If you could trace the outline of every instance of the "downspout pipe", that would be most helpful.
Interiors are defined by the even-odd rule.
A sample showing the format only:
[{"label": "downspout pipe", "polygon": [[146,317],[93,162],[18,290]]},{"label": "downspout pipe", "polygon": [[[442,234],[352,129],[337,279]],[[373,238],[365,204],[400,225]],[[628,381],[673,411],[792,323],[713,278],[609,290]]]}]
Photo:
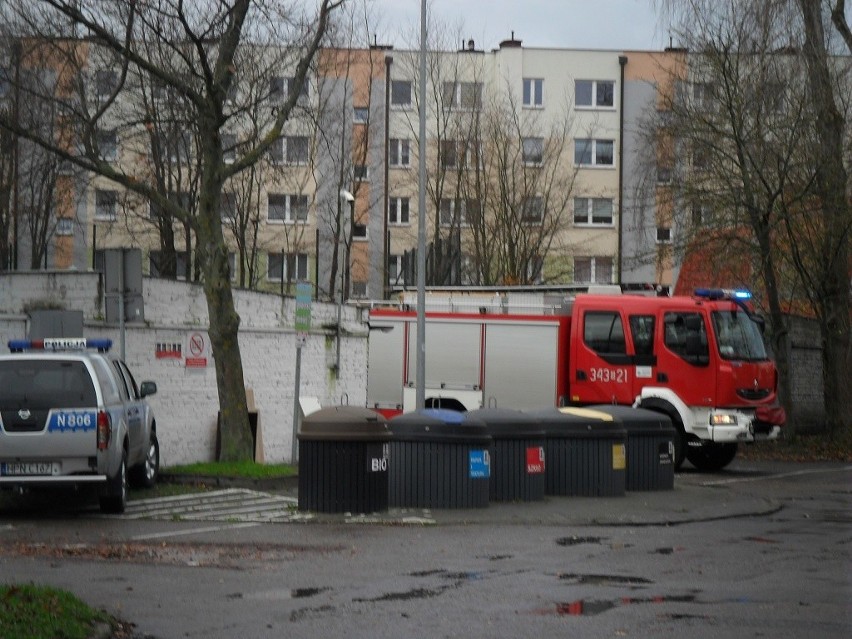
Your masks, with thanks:
[{"label": "downspout pipe", "polygon": [[618,246],[617,251],[618,255],[617,260],[617,284],[622,284],[623,264],[623,233],[624,227],[623,222],[624,204],[624,145],[625,129],[624,125],[625,119],[624,111],[625,95],[625,68],[628,62],[628,57],[623,55],[618,58],[620,67],[619,116],[619,157],[618,180]]}]

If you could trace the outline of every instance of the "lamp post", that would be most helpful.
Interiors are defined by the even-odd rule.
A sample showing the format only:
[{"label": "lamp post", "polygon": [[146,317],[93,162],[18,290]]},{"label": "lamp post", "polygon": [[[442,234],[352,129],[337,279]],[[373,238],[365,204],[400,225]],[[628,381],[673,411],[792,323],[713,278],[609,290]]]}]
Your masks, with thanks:
[{"label": "lamp post", "polygon": [[354,218],[355,197],[352,193],[346,190],[340,190],[340,198],[349,205],[349,216],[348,220],[342,220],[340,225],[339,236],[343,241],[343,264],[340,265],[340,299],[338,307],[337,327],[336,330],[337,334],[336,339],[337,343],[335,368],[338,379],[340,375],[341,341],[341,333],[342,311],[345,295],[344,275],[349,266],[348,238],[347,231],[351,231],[351,228]]},{"label": "lamp post", "polygon": [[426,85],[426,0],[421,0],[420,50],[419,57],[420,66],[419,73],[420,84],[419,89],[419,144],[418,227],[417,274],[417,333],[416,356],[416,408],[421,411],[425,406],[425,276],[426,265],[425,246],[426,227],[425,223],[426,205]]}]

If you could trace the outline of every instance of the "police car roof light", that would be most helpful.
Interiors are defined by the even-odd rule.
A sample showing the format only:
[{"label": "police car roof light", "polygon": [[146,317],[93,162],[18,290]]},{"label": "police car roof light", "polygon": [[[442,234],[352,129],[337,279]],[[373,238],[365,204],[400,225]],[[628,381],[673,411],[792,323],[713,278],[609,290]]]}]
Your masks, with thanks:
[{"label": "police car roof light", "polygon": [[112,340],[104,338],[47,338],[33,340],[25,339],[9,340],[8,345],[10,352],[19,353],[28,350],[68,351],[75,350],[95,349],[99,352],[105,352],[109,351],[112,345]]}]

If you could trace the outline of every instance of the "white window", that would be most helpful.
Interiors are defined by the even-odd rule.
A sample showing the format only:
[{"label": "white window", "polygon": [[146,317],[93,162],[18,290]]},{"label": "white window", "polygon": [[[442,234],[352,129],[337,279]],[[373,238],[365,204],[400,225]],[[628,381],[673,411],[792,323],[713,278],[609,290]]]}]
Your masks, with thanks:
[{"label": "white window", "polygon": [[521,219],[524,224],[529,225],[541,225],[544,215],[544,202],[542,196],[531,196],[524,198],[522,205]]},{"label": "white window", "polygon": [[614,140],[585,139],[577,138],[575,141],[575,164],[583,166],[614,166]]},{"label": "white window", "polygon": [[308,280],[308,255],[304,253],[293,254],[277,253],[268,253],[267,258],[267,280],[272,281],[283,281]]},{"label": "white window", "polygon": [[117,72],[112,70],[97,70],[95,76],[95,86],[96,96],[99,98],[105,98],[111,95],[117,87],[119,77]]},{"label": "white window", "polygon": [[66,218],[62,217],[57,219],[56,232],[57,236],[70,236],[74,234],[74,220],[71,218]]},{"label": "white window", "polygon": [[355,107],[353,110],[353,122],[357,124],[365,124],[369,122],[369,107]]},{"label": "white window", "polygon": [[231,221],[236,219],[238,207],[237,198],[237,194],[233,192],[222,192],[220,206],[220,216],[223,221]]},{"label": "white window", "polygon": [[539,78],[523,78],[523,106],[530,108],[541,108],[543,105],[543,79]]},{"label": "white window", "polygon": [[410,199],[407,197],[392,197],[389,201],[388,223],[394,225],[408,225],[410,221],[409,216]]},{"label": "white window", "polygon": [[308,196],[304,195],[290,194],[268,193],[268,222],[282,222],[289,223],[306,222],[308,217]]},{"label": "white window", "polygon": [[575,106],[579,107],[600,108],[614,108],[614,81],[588,80],[575,80]]},{"label": "white window", "polygon": [[223,133],[221,136],[221,142],[223,154],[223,161],[229,164],[234,162],[236,158],[236,143],[237,145],[236,135],[232,133]]},{"label": "white window", "polygon": [[409,139],[395,139],[391,138],[389,142],[389,164],[393,167],[406,167],[410,166],[410,143]]},{"label": "white window", "polygon": [[440,146],[439,160],[441,168],[448,169],[473,168],[483,168],[484,164],[481,142],[472,140],[468,142],[453,140],[442,140]]},{"label": "white window", "polygon": [[454,140],[442,140],[440,144],[440,167],[451,169],[456,168],[458,163],[457,156],[458,143]]},{"label": "white window", "polygon": [[353,177],[355,181],[369,181],[369,170],[367,166],[368,165],[358,164],[353,166]]},{"label": "white window", "polygon": [[[161,251],[151,251],[149,255],[149,274],[153,277],[161,277],[161,274],[168,271],[167,266],[165,263],[166,257]],[[182,280],[186,280],[187,254],[185,251],[178,251],[173,254],[175,261],[175,271],[177,279]]]},{"label": "white window", "polygon": [[656,242],[659,244],[667,244],[672,242],[672,237],[671,228],[667,227],[657,227],[656,232]]},{"label": "white window", "polygon": [[285,136],[278,139],[270,148],[270,155],[274,163],[292,165],[307,165],[309,156],[309,141],[307,136]]},{"label": "white window", "polygon": [[611,284],[613,275],[613,259],[610,257],[574,257],[574,279],[575,283]]},{"label": "white window", "polygon": [[97,189],[95,192],[95,220],[106,221],[114,221],[116,218],[117,200],[118,193],[114,190],[105,190]]},{"label": "white window", "polygon": [[388,261],[388,281],[391,286],[403,286],[406,284],[404,264],[404,255],[390,255]]},{"label": "white window", "polygon": [[443,227],[468,226],[479,217],[481,210],[479,201],[475,199],[465,199],[442,198],[440,202],[440,225]]},{"label": "white window", "polygon": [[449,109],[478,110],[482,108],[482,103],[483,83],[479,82],[444,82],[442,88],[442,95],[444,107]]},{"label": "white window", "polygon": [[692,84],[693,103],[695,107],[700,109],[709,110],[713,108],[716,102],[715,95],[715,89],[714,84],[702,82],[696,82]]},{"label": "white window", "polygon": [[522,145],[522,149],[523,163],[527,165],[541,165],[543,161],[544,141],[542,137],[529,137],[523,138]]},{"label": "white window", "polygon": [[391,104],[393,107],[406,108],[411,106],[412,102],[412,84],[410,81],[402,80],[391,80]]},{"label": "white window", "polygon": [[269,95],[268,97],[270,101],[278,103],[283,102],[287,96],[287,78],[280,76],[275,76],[270,78],[269,85]]},{"label": "white window", "polygon": [[153,142],[154,146],[152,150],[154,157],[162,161],[179,162],[185,162],[190,158],[191,140],[189,132],[184,131],[179,133],[175,132],[170,133],[160,132],[156,134]]},{"label": "white window", "polygon": [[613,223],[613,200],[609,198],[576,197],[574,200],[574,223],[577,225],[596,225],[611,226]]},{"label": "white window", "polygon": [[97,131],[96,136],[96,141],[98,153],[101,160],[108,162],[113,162],[117,160],[118,156],[118,150],[117,135],[115,130],[106,130],[102,129]]}]

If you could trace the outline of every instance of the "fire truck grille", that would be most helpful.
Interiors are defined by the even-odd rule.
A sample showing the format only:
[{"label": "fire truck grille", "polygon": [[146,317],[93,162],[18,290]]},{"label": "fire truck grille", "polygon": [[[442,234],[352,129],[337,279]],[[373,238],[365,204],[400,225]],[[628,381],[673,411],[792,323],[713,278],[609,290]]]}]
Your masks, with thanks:
[{"label": "fire truck grille", "polygon": [[764,399],[770,395],[770,389],[762,389],[742,388],[737,390],[737,394],[742,398],[748,400],[759,400]]}]

